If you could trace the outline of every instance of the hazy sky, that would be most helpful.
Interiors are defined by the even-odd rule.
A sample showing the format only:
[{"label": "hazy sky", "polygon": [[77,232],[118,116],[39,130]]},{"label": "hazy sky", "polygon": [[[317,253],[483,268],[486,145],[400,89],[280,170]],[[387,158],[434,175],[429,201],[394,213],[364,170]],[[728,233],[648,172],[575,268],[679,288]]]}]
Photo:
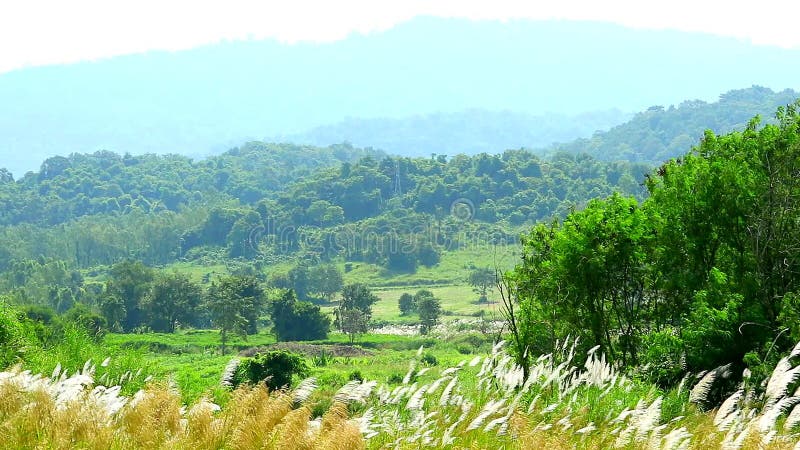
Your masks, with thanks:
[{"label": "hazy sky", "polygon": [[400,22],[419,15],[503,20],[517,18],[585,20],[610,22],[636,28],[669,29],[710,33],[748,40],[758,44],[800,48],[800,28],[796,25],[800,4],[799,0],[754,1],[646,0],[561,0],[548,2],[493,0],[406,0],[268,1],[234,0],[211,2],[199,0],[144,0],[123,2],[110,0],[13,0],[0,3],[0,72],[26,66],[70,62],[157,49],[176,50],[224,40],[276,38],[288,42],[301,40],[326,41],[341,39],[349,33],[385,30]]}]

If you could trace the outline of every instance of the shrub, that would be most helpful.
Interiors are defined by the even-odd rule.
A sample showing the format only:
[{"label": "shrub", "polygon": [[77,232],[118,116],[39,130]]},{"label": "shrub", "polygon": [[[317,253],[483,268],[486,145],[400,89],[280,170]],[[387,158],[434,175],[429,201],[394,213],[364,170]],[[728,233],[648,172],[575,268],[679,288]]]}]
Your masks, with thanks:
[{"label": "shrub", "polygon": [[295,293],[288,289],[270,303],[270,315],[273,326],[273,331],[278,341],[293,341],[326,339],[330,326],[330,318],[322,312],[318,306],[305,302],[298,302]]},{"label": "shrub", "polygon": [[449,341],[462,353],[460,349],[463,348],[467,348],[470,350],[466,353],[475,353],[481,350],[488,350],[492,344],[491,338],[488,337],[481,334],[472,332],[473,333],[460,333]]},{"label": "shrub", "polygon": [[403,374],[397,373],[392,373],[387,379],[387,383],[391,385],[397,384],[401,384],[403,382],[404,376]]},{"label": "shrub", "polygon": [[29,305],[22,308],[21,313],[20,320],[25,322],[35,336],[37,341],[44,344],[48,344],[58,342],[63,336],[63,327],[60,320],[55,311],[48,307],[37,305]]},{"label": "shrub", "polygon": [[4,368],[9,365],[16,362],[19,353],[31,340],[26,332],[25,327],[20,321],[15,310],[5,304],[0,299],[0,368]]},{"label": "shrub", "polygon": [[425,352],[422,356],[420,360],[423,364],[430,366],[437,366],[438,364],[438,359],[433,354],[429,352]]},{"label": "shrub", "polygon": [[350,381],[359,381],[363,382],[364,378],[362,374],[359,370],[355,370],[349,374],[348,379]]},{"label": "shrub", "polygon": [[253,357],[244,359],[240,363],[232,380],[234,387],[246,383],[255,384],[263,382],[272,390],[280,389],[290,386],[294,375],[304,377],[308,373],[308,369],[303,359],[300,355],[283,350],[257,354]]},{"label": "shrub", "polygon": [[643,350],[640,355],[641,369],[646,379],[663,387],[670,386],[679,382],[685,371],[685,356],[681,339],[669,331],[660,331],[648,334],[643,337]]},{"label": "shrub", "polygon": [[323,348],[318,355],[312,356],[312,362],[315,367],[323,367],[327,366],[330,360],[332,359],[330,355],[326,352],[324,348]]},{"label": "shrub", "polygon": [[408,315],[416,311],[416,303],[414,298],[411,294],[407,293],[403,293],[399,299],[398,304],[401,315]]},{"label": "shrub", "polygon": [[77,302],[73,307],[64,314],[64,320],[73,323],[86,331],[91,336],[98,340],[103,337],[107,329],[107,320],[102,316],[94,312],[86,306]]}]

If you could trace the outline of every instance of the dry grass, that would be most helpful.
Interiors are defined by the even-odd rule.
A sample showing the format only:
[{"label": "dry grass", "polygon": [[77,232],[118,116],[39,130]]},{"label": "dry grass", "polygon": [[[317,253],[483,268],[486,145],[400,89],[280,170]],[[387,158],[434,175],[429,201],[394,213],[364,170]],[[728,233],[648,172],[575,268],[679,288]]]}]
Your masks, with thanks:
[{"label": "dry grass", "polygon": [[284,392],[269,393],[265,387],[245,387],[233,392],[228,408],[224,410],[203,398],[188,409],[182,406],[180,395],[174,388],[161,384],[152,384],[129,400],[115,397],[126,404],[118,411],[109,408],[107,399],[99,400],[96,389],[85,388],[71,391],[68,398],[58,397],[69,385],[72,378],[50,379],[32,376],[26,372],[12,371],[0,376],[0,440],[5,448],[41,448],[134,449],[271,449],[294,450],[331,449],[363,449],[365,445],[357,426],[348,421],[345,407],[333,407],[323,418],[321,427],[314,428],[308,408],[301,406],[295,409],[291,395]]},{"label": "dry grass", "polygon": [[334,403],[321,418],[313,418],[309,408],[300,404],[316,386],[314,379],[302,383],[297,392],[270,392],[264,387],[244,387],[233,391],[224,409],[203,398],[189,406],[182,405],[179,391],[167,384],[152,383],[131,398],[121,397],[119,388],[94,386],[92,366],[70,376],[56,372],[48,378],[15,369],[0,373],[0,440],[5,448],[172,449],[274,449],[289,450],[381,448],[514,449],[545,448],[550,450],[612,448],[637,449],[792,449],[800,439],[791,417],[800,402],[793,373],[799,370],[786,358],[772,379],[778,386],[761,399],[737,392],[716,412],[704,413],[684,402],[677,417],[667,416],[663,409],[673,398],[637,384],[615,371],[601,356],[591,353],[583,367],[573,367],[574,347],[565,343],[558,354],[541,356],[531,368],[529,379],[523,380],[521,370],[498,344],[490,355],[424,374],[411,371],[402,384],[393,388],[373,382],[349,382],[333,395]]}]

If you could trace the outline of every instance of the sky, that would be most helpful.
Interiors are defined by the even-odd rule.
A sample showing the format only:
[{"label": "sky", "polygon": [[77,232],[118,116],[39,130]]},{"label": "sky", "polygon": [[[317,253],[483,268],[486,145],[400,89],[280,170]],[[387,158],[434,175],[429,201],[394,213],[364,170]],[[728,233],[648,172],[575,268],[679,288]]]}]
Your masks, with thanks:
[{"label": "sky", "polygon": [[13,0],[0,3],[0,73],[29,66],[77,62],[152,50],[180,50],[226,40],[259,39],[277,39],[285,42],[310,41],[323,42],[341,39],[352,33],[366,33],[382,31],[416,16],[460,17],[477,20],[552,19],[608,22],[640,29],[667,29],[714,34],[745,40],[760,45],[800,48],[800,27],[796,26],[800,3],[796,0],[767,0],[758,2],[683,0],[582,0],[536,1],[480,0],[405,0],[269,1],[235,0],[211,2],[200,0],[145,0],[131,1],[97,0]]}]

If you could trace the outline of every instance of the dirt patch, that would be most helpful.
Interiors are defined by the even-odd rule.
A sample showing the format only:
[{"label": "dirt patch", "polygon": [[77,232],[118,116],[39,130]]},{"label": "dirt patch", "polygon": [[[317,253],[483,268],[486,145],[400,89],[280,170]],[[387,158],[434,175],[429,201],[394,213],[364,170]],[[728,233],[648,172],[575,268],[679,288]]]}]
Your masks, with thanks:
[{"label": "dirt patch", "polygon": [[370,356],[372,353],[360,347],[340,344],[312,344],[296,342],[278,342],[280,343],[246,349],[240,352],[238,356],[247,357],[251,357],[260,352],[276,350],[287,350],[293,352],[302,354],[308,357],[319,356],[323,351],[327,356],[340,357],[357,357]]}]

